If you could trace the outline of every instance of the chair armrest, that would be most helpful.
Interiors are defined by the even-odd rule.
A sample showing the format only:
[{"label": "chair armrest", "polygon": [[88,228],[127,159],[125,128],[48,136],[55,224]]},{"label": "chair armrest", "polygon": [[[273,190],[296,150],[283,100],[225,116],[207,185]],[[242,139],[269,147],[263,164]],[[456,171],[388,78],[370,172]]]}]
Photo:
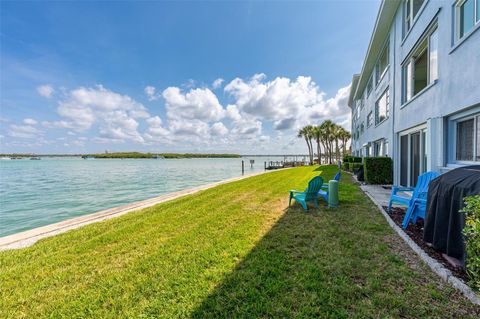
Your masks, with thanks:
[{"label": "chair armrest", "polygon": [[303,191],[293,190],[288,191],[291,193],[303,193]]},{"label": "chair armrest", "polygon": [[396,193],[400,191],[406,192],[404,191],[412,192],[416,189],[413,187],[394,186],[392,186],[392,195],[398,194]]},{"label": "chair armrest", "polygon": [[417,198],[413,201],[416,203],[422,204],[425,205],[427,204],[427,199],[425,198]]}]

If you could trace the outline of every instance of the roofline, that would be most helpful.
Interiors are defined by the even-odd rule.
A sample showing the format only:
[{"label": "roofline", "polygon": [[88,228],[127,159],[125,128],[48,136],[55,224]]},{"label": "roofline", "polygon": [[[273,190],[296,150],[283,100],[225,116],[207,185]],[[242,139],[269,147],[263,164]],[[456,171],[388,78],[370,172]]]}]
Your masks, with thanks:
[{"label": "roofline", "polygon": [[353,103],[354,99],[354,95],[356,91],[356,89],[358,85],[358,81],[360,77],[360,74],[354,74],[352,78],[352,81],[347,105],[351,108],[352,108]]},{"label": "roofline", "polygon": [[[373,68],[371,59],[375,59],[383,48],[383,44],[389,33],[390,28],[392,24],[397,10],[401,3],[401,1],[395,0],[382,0],[381,4],[378,11],[373,31],[370,39],[369,44],[362,67],[359,80],[353,96],[354,99],[358,99],[360,93],[363,93],[366,83],[369,79],[370,74]],[[378,43],[382,43],[381,48],[373,47],[374,44],[378,45]],[[383,18],[389,18],[385,21],[382,21]],[[365,80],[366,72],[367,71],[368,76]],[[386,23],[389,28],[384,28]],[[385,35],[381,34],[386,31]],[[382,26],[382,28],[378,27]]]}]

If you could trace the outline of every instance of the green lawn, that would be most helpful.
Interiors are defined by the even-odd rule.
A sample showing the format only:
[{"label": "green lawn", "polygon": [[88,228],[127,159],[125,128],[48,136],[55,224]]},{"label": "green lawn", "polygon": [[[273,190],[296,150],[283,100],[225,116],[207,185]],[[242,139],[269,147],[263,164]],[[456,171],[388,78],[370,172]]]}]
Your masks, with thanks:
[{"label": "green lawn", "polygon": [[32,247],[23,250],[0,252],[0,318],[179,318],[280,318],[421,317],[475,317],[480,311],[427,269],[393,232],[376,208],[346,174],[342,178],[340,189],[340,208],[304,211],[297,205],[288,209],[288,189],[303,189],[310,178],[319,174],[330,179],[336,171],[334,167],[316,166],[278,171],[219,186],[209,190],[40,241]]}]

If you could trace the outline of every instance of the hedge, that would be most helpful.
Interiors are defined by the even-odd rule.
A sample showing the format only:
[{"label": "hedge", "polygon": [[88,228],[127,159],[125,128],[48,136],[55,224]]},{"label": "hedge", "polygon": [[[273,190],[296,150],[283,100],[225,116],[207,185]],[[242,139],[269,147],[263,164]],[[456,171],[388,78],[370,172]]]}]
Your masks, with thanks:
[{"label": "hedge", "polygon": [[347,155],[343,157],[342,162],[344,163],[348,163],[350,162],[350,158],[353,156]]},{"label": "hedge", "polygon": [[349,170],[348,171],[354,172],[358,169],[364,165],[361,163],[343,163],[345,164],[341,167],[345,170]]},{"label": "hedge", "polygon": [[464,200],[466,206],[462,210],[466,215],[466,223],[463,232],[465,236],[465,247],[467,256],[466,263],[466,268],[470,278],[472,286],[478,291],[480,291],[480,195],[473,196],[467,197]]},{"label": "hedge", "polygon": [[361,163],[362,161],[362,157],[350,156],[351,155],[347,156],[344,156],[343,159],[343,163]]},{"label": "hedge", "polygon": [[391,158],[387,157],[365,157],[364,160],[364,171],[365,179],[366,183],[371,184],[393,184],[393,163]]}]

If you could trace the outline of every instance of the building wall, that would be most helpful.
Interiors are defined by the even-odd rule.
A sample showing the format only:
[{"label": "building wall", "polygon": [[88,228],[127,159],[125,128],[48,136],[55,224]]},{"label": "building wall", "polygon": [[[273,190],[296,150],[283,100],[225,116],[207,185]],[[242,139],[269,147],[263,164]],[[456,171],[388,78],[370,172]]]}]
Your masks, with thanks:
[{"label": "building wall", "polygon": [[[380,83],[380,87],[373,91],[367,102],[360,119],[365,121],[369,110],[375,108],[375,102],[383,90],[381,86],[389,85],[390,89],[390,115],[388,121],[377,127],[373,126],[367,129],[353,145],[352,150],[357,150],[366,143],[382,138],[387,138],[389,142],[388,154],[394,159],[394,182],[399,183],[400,162],[399,157],[399,137],[401,133],[418,126],[427,128],[427,170],[441,170],[450,165],[454,164],[453,147],[453,128],[451,119],[463,112],[480,112],[480,25],[476,26],[470,35],[460,41],[455,41],[454,15],[455,11],[454,5],[457,1],[449,0],[426,0],[422,8],[419,12],[410,31],[403,37],[403,5],[399,6],[391,25],[389,34],[390,42],[390,64],[387,77]],[[402,63],[423,36],[425,32],[435,20],[438,26],[438,79],[409,101],[402,104]],[[357,124],[352,121],[352,133]]]}]

